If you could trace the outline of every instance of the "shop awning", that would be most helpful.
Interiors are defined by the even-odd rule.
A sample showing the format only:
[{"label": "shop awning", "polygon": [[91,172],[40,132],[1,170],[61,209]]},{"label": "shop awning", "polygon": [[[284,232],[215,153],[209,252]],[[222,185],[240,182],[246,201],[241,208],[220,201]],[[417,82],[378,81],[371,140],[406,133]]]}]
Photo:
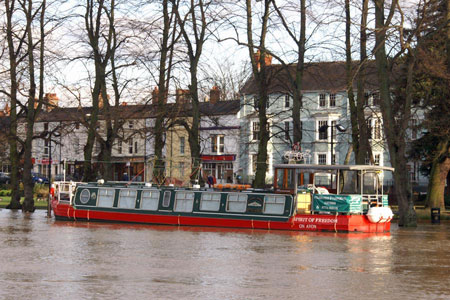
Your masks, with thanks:
[{"label": "shop awning", "polygon": [[202,162],[203,161],[235,161],[236,157],[236,155],[201,155]]}]

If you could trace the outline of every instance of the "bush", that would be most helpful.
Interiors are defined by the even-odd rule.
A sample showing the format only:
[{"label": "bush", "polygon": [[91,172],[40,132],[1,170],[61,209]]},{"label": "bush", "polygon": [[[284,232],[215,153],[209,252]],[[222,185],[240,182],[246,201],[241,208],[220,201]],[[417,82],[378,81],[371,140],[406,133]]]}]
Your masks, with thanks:
[{"label": "bush", "polygon": [[33,197],[38,198],[42,197],[47,198],[48,196],[48,187],[42,184],[36,184],[33,189]]}]

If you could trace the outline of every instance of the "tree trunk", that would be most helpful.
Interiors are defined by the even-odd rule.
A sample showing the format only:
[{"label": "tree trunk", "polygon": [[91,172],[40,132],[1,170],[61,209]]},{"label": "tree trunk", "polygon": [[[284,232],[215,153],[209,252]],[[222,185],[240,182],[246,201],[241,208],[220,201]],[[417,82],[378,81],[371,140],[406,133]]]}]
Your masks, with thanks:
[{"label": "tree trunk", "polygon": [[5,0],[5,7],[7,19],[7,24],[6,33],[8,45],[10,72],[9,71],[10,79],[10,123],[8,135],[9,153],[11,168],[10,176],[11,180],[10,185],[12,193],[10,202],[7,207],[11,209],[21,209],[19,190],[19,155],[17,147],[17,125],[18,121],[17,114],[17,94],[18,90],[17,75],[17,58],[14,46],[12,23],[13,14],[15,10],[14,5],[14,0],[11,4],[9,0]]},{"label": "tree trunk", "polygon": [[444,195],[446,182],[448,174],[450,170],[450,157],[448,156],[449,152],[449,141],[441,141],[437,147],[437,154],[433,160],[430,174],[428,187],[427,198],[426,202],[429,207],[438,207],[445,211],[445,206]]},{"label": "tree trunk", "polygon": [[258,102],[258,106],[259,110],[258,114],[260,127],[259,134],[258,152],[257,156],[255,177],[253,187],[258,188],[264,188],[267,169],[267,157],[268,159],[267,151],[267,147],[269,139],[270,134],[268,128],[268,122],[266,114],[266,105],[268,98],[267,92],[264,88],[259,92],[260,98]]},{"label": "tree trunk", "polygon": [[[168,44],[169,40],[170,20],[168,8],[168,0],[163,0],[163,17],[164,23],[160,56],[159,68],[158,89],[157,99],[153,99],[153,101],[157,101],[156,106],[157,104],[158,109],[155,121],[154,142],[154,150],[155,158],[153,172],[153,180],[158,184],[163,184],[164,182],[165,166],[163,158],[163,149],[165,145],[164,135],[165,131],[164,121],[167,115],[164,108],[167,99],[168,81],[166,81],[166,76],[169,72],[166,65],[169,49]],[[169,67],[170,69],[170,62]]]},{"label": "tree trunk", "polygon": [[[298,42],[298,57],[296,69],[295,87],[293,95],[293,109],[292,113],[293,121],[293,144],[299,143],[300,145],[302,138],[302,130],[300,118],[300,110],[302,106],[302,89],[303,85],[304,63],[304,59],[306,47],[306,7],[305,0],[300,0],[300,12],[301,16],[300,29],[300,38]],[[288,68],[285,72],[289,73]]]},{"label": "tree trunk", "polygon": [[358,126],[357,117],[358,116],[353,89],[353,73],[351,53],[351,39],[350,41],[351,28],[350,0],[345,0],[346,28],[345,32],[346,58],[346,66],[347,88],[347,92],[350,109],[351,134],[352,138],[352,147],[355,154],[355,160],[357,164],[361,163],[358,161],[360,145],[359,141],[360,135],[359,133],[360,129]]},{"label": "tree trunk", "polygon": [[356,106],[357,122],[359,130],[359,145],[358,151],[355,155],[356,164],[365,164],[366,157],[372,160],[373,159],[372,155],[371,146],[369,140],[369,134],[364,112],[365,88],[365,66],[367,58],[367,48],[366,44],[367,40],[367,36],[366,32],[368,11],[368,0],[363,0],[363,6],[361,18],[360,35],[360,66],[357,77],[357,95]]},{"label": "tree trunk", "polygon": [[[384,0],[374,0],[375,4],[375,18],[377,30],[375,34],[376,41],[375,48],[375,58],[376,62],[380,97],[380,102],[384,125],[384,130],[388,145],[391,163],[395,169],[394,173],[395,191],[399,207],[399,226],[412,227],[417,226],[417,218],[414,209],[411,192],[409,185],[409,174],[406,167],[405,148],[405,138],[399,131],[394,115],[391,99],[387,55],[385,49],[386,32],[387,28],[384,19]],[[403,115],[402,126],[408,117]],[[405,104],[405,111],[407,112],[408,106]],[[391,16],[395,5],[391,9]]]}]

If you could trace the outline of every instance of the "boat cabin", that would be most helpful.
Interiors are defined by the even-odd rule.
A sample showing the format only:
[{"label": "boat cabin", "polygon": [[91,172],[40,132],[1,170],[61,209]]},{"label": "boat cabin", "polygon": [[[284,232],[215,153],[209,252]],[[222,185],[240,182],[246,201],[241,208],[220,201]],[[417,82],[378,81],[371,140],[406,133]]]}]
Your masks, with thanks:
[{"label": "boat cabin", "polygon": [[286,220],[292,215],[294,208],[293,196],[267,192],[250,190],[245,191],[231,190],[221,190],[201,188],[182,188],[166,186],[153,186],[147,183],[135,183],[127,184],[123,182],[98,182],[96,183],[78,183],[74,191],[75,184],[60,185],[56,188],[59,201],[70,200],[70,205],[78,209],[139,214],[187,216],[233,216],[237,218],[245,218],[250,217],[255,220],[264,220],[269,219],[281,221]]},{"label": "boat cabin", "polygon": [[289,194],[294,196],[297,203],[297,212],[302,213],[352,213],[359,214],[366,213],[370,207],[384,207],[388,206],[388,200],[387,195],[384,195],[383,178],[383,174],[387,171],[391,172],[395,169],[389,167],[366,165],[324,165],[302,164],[279,164],[274,166],[275,171],[274,180],[274,193]]}]

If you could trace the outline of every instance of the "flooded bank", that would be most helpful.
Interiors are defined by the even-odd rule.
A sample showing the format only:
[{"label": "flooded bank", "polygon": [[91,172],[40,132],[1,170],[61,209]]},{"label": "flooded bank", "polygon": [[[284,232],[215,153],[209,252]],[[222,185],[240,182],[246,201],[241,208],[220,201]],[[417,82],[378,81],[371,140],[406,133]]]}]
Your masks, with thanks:
[{"label": "flooded bank", "polygon": [[62,299],[123,298],[175,299],[340,299],[347,297],[378,299],[392,297],[404,299],[447,299],[450,294],[450,224],[432,225],[425,222],[414,229],[399,229],[394,223],[390,234],[377,235],[363,234],[290,232],[113,224],[61,222],[46,218],[46,211],[38,211],[29,215],[2,209],[0,213],[0,252],[2,256],[0,267],[0,299]]}]

